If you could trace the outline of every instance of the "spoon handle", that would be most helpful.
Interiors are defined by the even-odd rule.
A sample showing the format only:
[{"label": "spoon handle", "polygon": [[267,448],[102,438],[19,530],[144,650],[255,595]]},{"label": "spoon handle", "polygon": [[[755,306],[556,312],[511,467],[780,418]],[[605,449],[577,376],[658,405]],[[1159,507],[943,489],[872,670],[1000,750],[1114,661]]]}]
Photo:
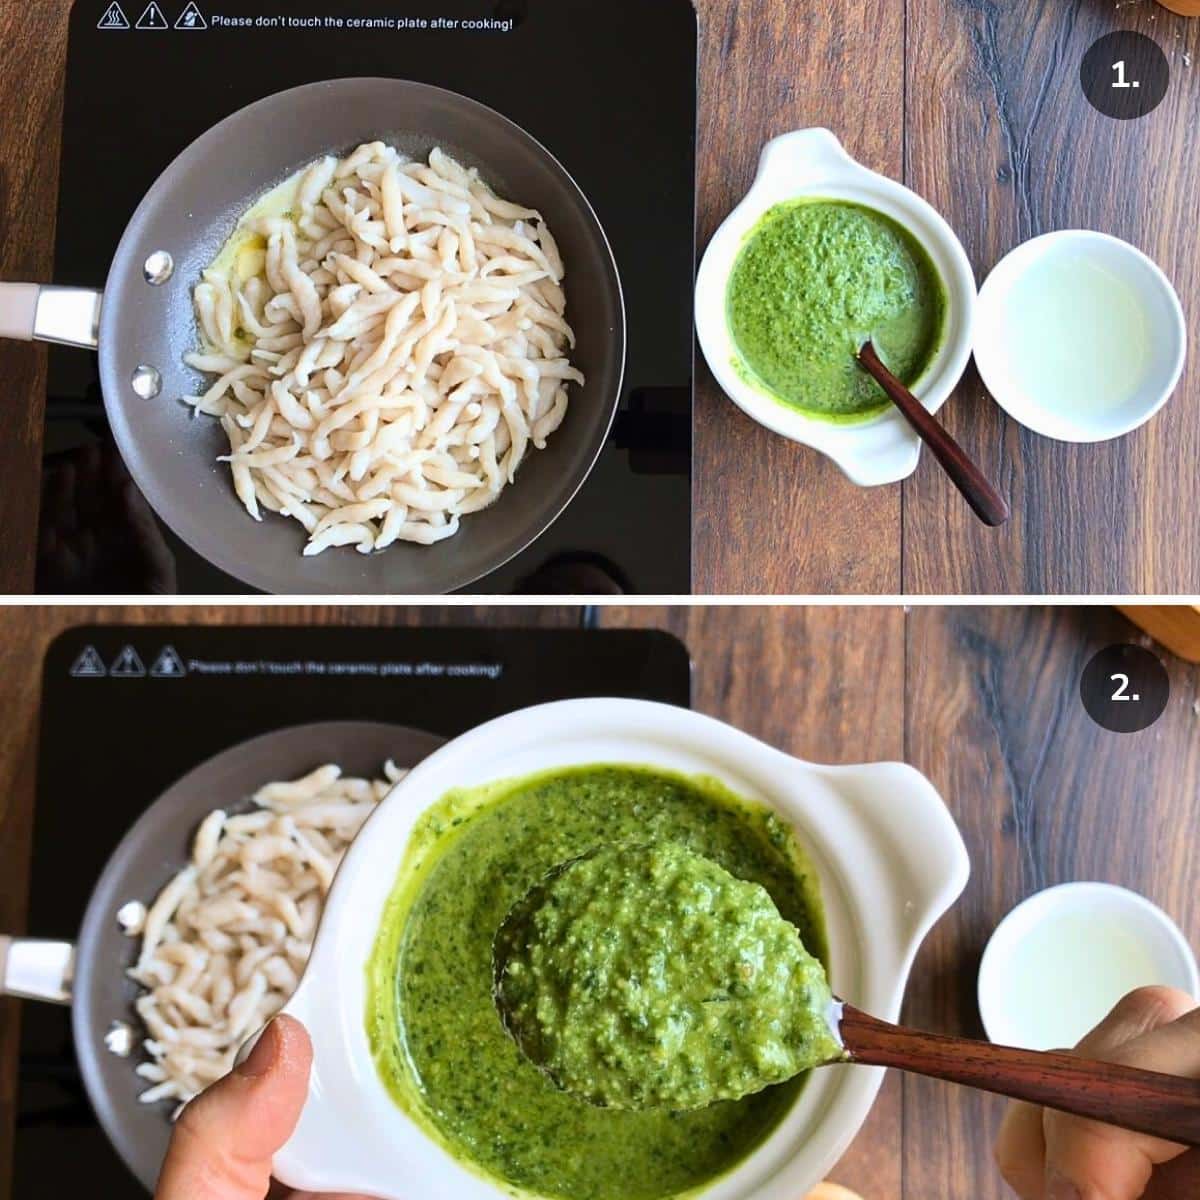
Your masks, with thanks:
[{"label": "spoon handle", "polygon": [[872,343],[869,339],[859,351],[858,362],[878,382],[932,453],[978,517],[989,526],[1003,525],[1010,517],[1009,505],[960,446],[935,418],[887,368],[879,357]]},{"label": "spoon handle", "polygon": [[891,1067],[969,1086],[1194,1147],[1200,1145],[1200,1081],[1120,1065],[1078,1058],[1066,1053],[1025,1050],[968,1039],[918,1031],[887,1023],[845,1004],[838,1029],[850,1062]]}]

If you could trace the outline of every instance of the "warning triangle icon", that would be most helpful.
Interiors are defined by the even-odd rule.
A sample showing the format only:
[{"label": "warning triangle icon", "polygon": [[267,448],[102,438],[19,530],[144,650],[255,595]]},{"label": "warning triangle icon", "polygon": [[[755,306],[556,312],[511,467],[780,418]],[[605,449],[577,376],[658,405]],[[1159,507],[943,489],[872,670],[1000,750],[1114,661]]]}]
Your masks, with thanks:
[{"label": "warning triangle icon", "polygon": [[178,654],[173,647],[168,645],[163,648],[151,668],[150,675],[155,678],[182,678],[188,673]]},{"label": "warning triangle icon", "polygon": [[191,0],[175,22],[174,28],[188,30],[207,29],[207,22],[197,6],[195,0]]},{"label": "warning triangle icon", "polygon": [[164,30],[170,27],[156,0],[152,0],[146,8],[136,23],[136,30]]},{"label": "warning triangle icon", "polygon": [[102,30],[123,29],[129,29],[130,25],[119,3],[114,0],[105,11],[98,23],[97,28]]},{"label": "warning triangle icon", "polygon": [[70,669],[70,676],[78,678],[93,678],[104,677],[107,673],[104,663],[94,646],[89,645],[78,656]]},{"label": "warning triangle icon", "polygon": [[146,673],[145,668],[135,649],[127,645],[120,653],[111,666],[109,672],[112,678],[124,678],[143,677]]}]

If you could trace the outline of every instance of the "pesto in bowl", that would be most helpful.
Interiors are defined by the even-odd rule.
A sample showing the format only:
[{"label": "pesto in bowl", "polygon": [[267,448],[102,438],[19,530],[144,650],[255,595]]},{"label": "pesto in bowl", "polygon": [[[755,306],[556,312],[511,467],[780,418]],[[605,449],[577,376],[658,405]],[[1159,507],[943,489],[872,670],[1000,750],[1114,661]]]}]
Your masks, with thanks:
[{"label": "pesto in bowl", "polygon": [[786,405],[839,424],[866,420],[887,409],[889,403],[880,386],[855,362],[859,348],[870,338],[891,372],[911,388],[929,367],[943,342],[948,302],[944,285],[926,250],[906,228],[877,210],[848,201],[806,197],[772,206],[747,234],[730,276],[726,299],[728,324],[739,357],[733,365],[743,380]]},{"label": "pesto in bowl", "polygon": [[395,1102],[451,1154],[505,1188],[568,1200],[652,1200],[696,1191],[737,1166],[757,1148],[789,1110],[803,1085],[803,1076],[752,1095],[690,1111],[622,1111],[594,1107],[560,1090],[522,1054],[502,1025],[493,998],[492,942],[510,908],[556,865],[614,841],[672,842],[707,857],[738,878],[760,885],[817,958],[827,963],[823,916],[816,877],[788,825],[765,806],[745,800],[714,780],[639,766],[597,765],[555,770],[444,796],[420,818],[409,841],[395,889],[387,903],[368,967],[367,1034],[377,1069]]}]

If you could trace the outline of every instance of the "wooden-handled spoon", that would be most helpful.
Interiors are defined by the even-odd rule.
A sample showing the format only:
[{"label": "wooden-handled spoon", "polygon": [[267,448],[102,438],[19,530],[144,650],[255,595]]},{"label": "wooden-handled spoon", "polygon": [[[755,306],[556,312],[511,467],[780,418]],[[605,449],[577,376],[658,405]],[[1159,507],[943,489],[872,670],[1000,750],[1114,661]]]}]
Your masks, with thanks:
[{"label": "wooden-handled spoon", "polygon": [[[1176,1076],[1077,1057],[1067,1053],[1027,1050],[966,1038],[926,1032],[889,1023],[835,999],[829,1022],[844,1051],[811,1067],[847,1064],[888,1067],[1001,1095],[1193,1147],[1200,1147],[1200,1079]],[[536,1062],[537,1044],[517,1038],[520,1048]]]},{"label": "wooden-handled spoon", "polygon": [[1041,1052],[914,1030],[883,1021],[844,1004],[837,1024],[848,1062],[895,1068],[987,1091],[1190,1146],[1200,1146],[1200,1080],[1085,1059],[1062,1052]]},{"label": "wooden-handled spoon", "polygon": [[[831,995],[823,968],[804,948],[795,927],[784,920],[762,888],[736,878],[715,863],[675,843],[601,847],[556,866],[510,908],[493,941],[494,998],[501,1021],[526,1057],[561,1087],[587,1102],[620,1108],[695,1108],[745,1095],[809,1069],[838,1064],[885,1066],[969,1086],[1191,1146],[1200,1146],[1200,1081],[1052,1052],[1041,1052],[914,1030],[873,1017]],[[764,1039],[770,1053],[738,1053],[733,1044],[738,1038]],[[723,1044],[728,1054],[712,1056],[712,1048]]]},{"label": "wooden-handled spoon", "polygon": [[860,350],[856,361],[876,380],[926,445],[978,517],[989,526],[1003,525],[1010,518],[1010,507],[978,467],[936,419],[888,369],[879,358],[871,340],[867,340]]}]

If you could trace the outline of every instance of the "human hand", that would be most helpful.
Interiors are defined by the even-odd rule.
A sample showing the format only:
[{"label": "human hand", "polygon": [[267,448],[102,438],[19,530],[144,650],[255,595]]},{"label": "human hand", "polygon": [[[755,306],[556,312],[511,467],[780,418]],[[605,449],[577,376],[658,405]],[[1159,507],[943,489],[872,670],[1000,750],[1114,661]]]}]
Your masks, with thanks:
[{"label": "human hand", "polygon": [[[996,1161],[1005,1179],[1023,1200],[1191,1200],[1200,1195],[1200,1153],[1163,1140],[1025,1103],[1010,1104],[995,1145]],[[1200,1009],[1186,993],[1161,986],[1137,989],[1122,999],[1102,1022],[1078,1044],[1074,1052],[1083,1057],[1200,1079]]]},{"label": "human hand", "polygon": [[[271,1159],[293,1132],[306,1099],[312,1058],[311,1042],[302,1024],[289,1016],[278,1016],[267,1027],[245,1061],[187,1105],[176,1124],[155,1193],[155,1200],[262,1200],[270,1193],[273,1200],[317,1200],[312,1194],[272,1190]],[[320,1200],[368,1200],[346,1195],[324,1196]]]}]

